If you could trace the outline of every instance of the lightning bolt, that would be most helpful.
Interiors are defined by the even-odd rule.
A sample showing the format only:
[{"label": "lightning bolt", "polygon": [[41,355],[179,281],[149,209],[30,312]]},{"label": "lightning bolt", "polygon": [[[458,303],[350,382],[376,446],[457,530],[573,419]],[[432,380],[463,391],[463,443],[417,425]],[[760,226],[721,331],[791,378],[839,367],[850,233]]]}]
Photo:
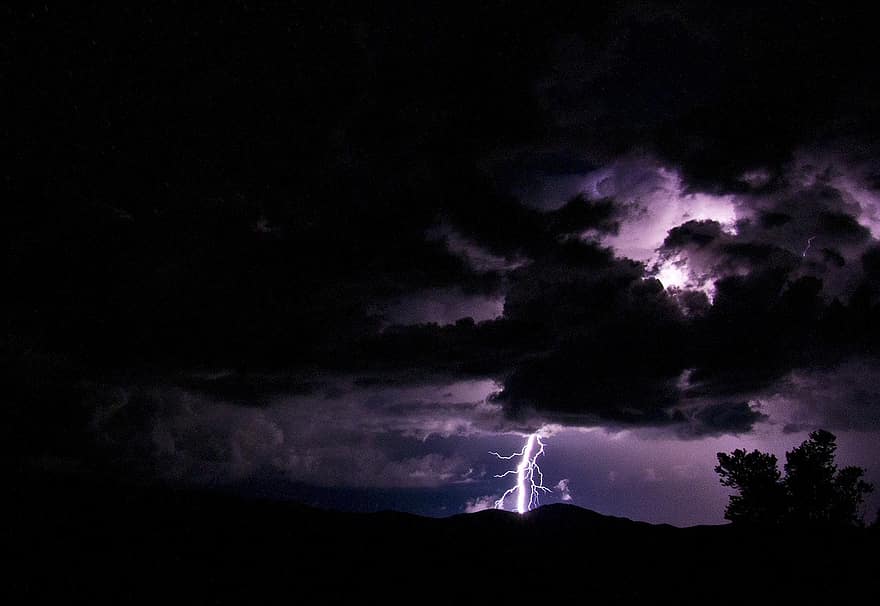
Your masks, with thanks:
[{"label": "lightning bolt", "polygon": [[807,254],[811,247],[813,241],[817,236],[814,235],[809,238],[808,239],[806,246],[803,251],[802,256],[802,258],[805,258]]},{"label": "lightning bolt", "polygon": [[[527,437],[526,443],[520,451],[506,456],[492,451],[488,452],[501,460],[509,460],[519,457],[519,462],[515,469],[508,470],[501,474],[495,474],[495,478],[502,478],[515,473],[517,480],[514,486],[506,490],[502,496],[495,503],[495,509],[504,509],[505,499],[511,494],[516,493],[517,504],[516,509],[518,513],[523,514],[539,504],[539,496],[541,492],[552,492],[543,485],[543,474],[537,462],[538,457],[544,455],[544,443],[536,432]],[[528,493],[528,500],[525,498]]]}]

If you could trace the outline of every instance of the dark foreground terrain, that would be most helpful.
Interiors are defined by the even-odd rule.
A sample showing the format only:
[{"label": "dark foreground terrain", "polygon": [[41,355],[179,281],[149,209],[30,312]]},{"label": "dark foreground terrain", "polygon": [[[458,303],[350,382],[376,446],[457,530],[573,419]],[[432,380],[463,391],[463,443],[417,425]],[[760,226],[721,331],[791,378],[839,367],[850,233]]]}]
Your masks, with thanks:
[{"label": "dark foreground terrain", "polygon": [[294,504],[246,500],[213,494],[113,486],[92,481],[30,476],[18,479],[6,500],[3,528],[4,571],[3,592],[13,598],[2,603],[153,603],[328,603],[337,595],[374,603],[470,603],[486,600],[538,598],[541,603],[657,603],[664,598],[679,603],[863,603],[866,596],[877,595],[876,563],[879,534],[872,529],[847,532],[748,532],[727,526],[682,528],[650,525],[601,515],[575,506],[547,505],[523,516],[494,510],[436,520],[398,513],[353,514],[318,510]]}]

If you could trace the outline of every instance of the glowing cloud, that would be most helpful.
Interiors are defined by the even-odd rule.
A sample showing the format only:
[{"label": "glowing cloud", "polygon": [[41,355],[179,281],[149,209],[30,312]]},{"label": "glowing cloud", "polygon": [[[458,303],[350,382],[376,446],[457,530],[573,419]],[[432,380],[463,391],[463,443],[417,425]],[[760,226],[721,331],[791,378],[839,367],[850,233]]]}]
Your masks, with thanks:
[{"label": "glowing cloud", "polygon": [[582,191],[589,199],[614,198],[628,209],[628,216],[621,224],[618,232],[604,237],[603,243],[612,247],[619,255],[649,263],[657,261],[656,250],[663,242],[669,230],[689,220],[714,220],[721,224],[728,233],[734,233],[737,216],[735,196],[731,195],[718,195],[688,191],[679,171],[662,165],[657,161],[648,157],[634,157],[622,160],[586,175],[581,186]]},{"label": "glowing cloud", "polygon": [[665,288],[682,288],[688,283],[688,273],[678,264],[668,260],[664,265],[661,266],[656,276]]}]

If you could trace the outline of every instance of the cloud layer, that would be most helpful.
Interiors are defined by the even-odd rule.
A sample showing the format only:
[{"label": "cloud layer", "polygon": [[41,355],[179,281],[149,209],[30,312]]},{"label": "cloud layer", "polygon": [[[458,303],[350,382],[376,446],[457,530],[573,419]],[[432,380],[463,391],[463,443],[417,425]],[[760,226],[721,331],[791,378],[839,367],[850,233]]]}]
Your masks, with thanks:
[{"label": "cloud layer", "polygon": [[[294,8],[205,8],[193,24],[161,9],[123,9],[98,16],[49,11],[10,15],[19,32],[11,52],[34,60],[6,76],[16,117],[5,132],[16,152],[6,178],[7,197],[4,317],[9,318],[1,353],[13,379],[7,394],[8,444],[19,453],[51,451],[102,461],[120,454],[172,475],[239,477],[267,467],[305,480],[409,486],[468,480],[465,461],[416,447],[427,437],[531,430],[544,425],[657,429],[679,441],[750,432],[763,423],[796,427],[875,427],[880,288],[880,172],[875,101],[880,90],[869,20],[810,5],[707,9],[694,2],[665,8],[627,1],[605,9],[475,9],[465,18],[415,9],[364,12]],[[454,394],[468,383],[482,386],[466,398],[404,394],[428,386]],[[395,453],[379,435],[408,441]]]}]

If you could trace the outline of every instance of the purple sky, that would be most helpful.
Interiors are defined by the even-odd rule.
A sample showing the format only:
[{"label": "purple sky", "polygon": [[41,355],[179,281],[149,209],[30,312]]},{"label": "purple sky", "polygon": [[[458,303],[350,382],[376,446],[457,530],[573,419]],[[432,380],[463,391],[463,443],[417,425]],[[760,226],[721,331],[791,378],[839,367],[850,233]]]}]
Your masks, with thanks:
[{"label": "purple sky", "polygon": [[[880,157],[874,34],[857,14],[828,16],[823,8],[775,6],[747,9],[621,2],[602,9],[500,11],[483,4],[464,17],[414,9],[313,11],[298,7],[215,7],[187,19],[155,8],[87,16],[53,11],[15,15],[15,55],[33,59],[7,76],[17,117],[4,133],[17,151],[4,179],[8,192],[7,331],[1,352],[10,369],[7,444],[20,464],[108,473],[139,482],[170,481],[356,509],[387,507],[436,515],[471,511],[491,503],[508,487],[492,451],[515,452],[529,432],[546,436],[546,501],[567,500],[599,512],[679,525],[722,522],[727,493],[713,471],[716,452],[748,447],[783,454],[821,427],[838,435],[839,463],[866,467],[868,479],[880,483]],[[876,494],[865,510],[870,520],[880,503]]]}]

